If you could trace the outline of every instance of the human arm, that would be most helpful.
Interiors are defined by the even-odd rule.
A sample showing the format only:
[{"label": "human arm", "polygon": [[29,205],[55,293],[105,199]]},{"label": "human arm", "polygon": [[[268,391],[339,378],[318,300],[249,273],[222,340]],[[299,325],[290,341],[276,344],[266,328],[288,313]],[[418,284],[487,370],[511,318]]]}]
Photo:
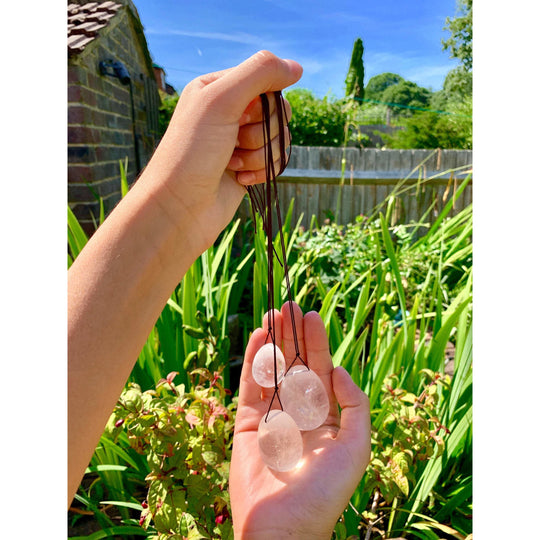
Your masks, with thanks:
[{"label": "human arm", "polygon": [[[276,538],[305,539],[329,539],[336,522],[361,479],[370,460],[370,415],[368,398],[354,383],[347,372],[340,367],[334,369],[329,350],[328,340],[322,319],[316,312],[310,312],[303,316],[299,307],[293,303],[296,326],[301,356],[312,370],[319,375],[328,393],[330,404],[330,412],[325,423],[314,431],[303,432],[304,455],[297,469],[284,473],[275,472],[266,467],[259,456],[257,440],[257,431],[260,420],[267,411],[274,389],[263,389],[252,380],[251,367],[255,353],[265,342],[268,327],[266,317],[263,328],[254,331],[247,346],[241,377],[230,474],[230,492],[235,540],[272,540]],[[295,356],[289,307],[285,305],[275,316],[276,343],[283,343],[283,350],[288,366]]]},{"label": "human arm", "polygon": [[68,272],[68,503],[72,500],[104,427],[150,331],[171,293],[194,261],[217,237],[233,216],[246,190],[239,182],[253,183],[261,180],[261,172],[264,168],[264,152],[256,136],[261,121],[257,95],[278,90],[296,82],[302,73],[296,62],[280,60],[269,52],[260,52],[235,68],[195,79],[184,90],[167,131],[149,163],[135,184],[92,237]]}]

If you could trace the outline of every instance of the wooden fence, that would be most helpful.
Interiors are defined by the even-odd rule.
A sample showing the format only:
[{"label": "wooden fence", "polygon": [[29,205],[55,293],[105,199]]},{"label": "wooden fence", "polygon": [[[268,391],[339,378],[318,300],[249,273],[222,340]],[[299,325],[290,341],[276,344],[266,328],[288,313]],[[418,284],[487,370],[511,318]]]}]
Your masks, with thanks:
[{"label": "wooden fence", "polygon": [[[419,220],[427,213],[425,221],[433,221],[447,202],[453,198],[458,187],[472,170],[472,150],[391,150],[347,148],[313,147],[292,146],[288,167],[278,179],[278,190],[282,212],[286,211],[291,200],[294,199],[293,223],[297,222],[303,213],[302,226],[309,226],[312,216],[316,216],[320,225],[328,216],[340,224],[352,223],[359,214],[369,214],[397,188],[395,207],[392,218],[393,223],[405,223]],[[472,180],[467,186],[459,199],[455,200],[451,216],[472,202]],[[250,205],[246,197],[239,211],[239,216],[244,219],[250,215]],[[345,158],[343,181],[342,176],[342,162]]]}]

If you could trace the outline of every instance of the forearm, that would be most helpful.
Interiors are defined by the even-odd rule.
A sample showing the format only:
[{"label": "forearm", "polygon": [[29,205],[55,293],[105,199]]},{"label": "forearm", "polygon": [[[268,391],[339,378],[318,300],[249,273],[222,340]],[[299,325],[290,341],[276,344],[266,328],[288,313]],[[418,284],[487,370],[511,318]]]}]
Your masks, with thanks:
[{"label": "forearm", "polygon": [[192,217],[165,193],[161,193],[158,184],[143,174],[141,178],[94,235],[71,267],[68,276],[68,393],[69,498],[73,496],[106,423],[150,331],[172,291],[204,247],[191,228],[184,224]]}]

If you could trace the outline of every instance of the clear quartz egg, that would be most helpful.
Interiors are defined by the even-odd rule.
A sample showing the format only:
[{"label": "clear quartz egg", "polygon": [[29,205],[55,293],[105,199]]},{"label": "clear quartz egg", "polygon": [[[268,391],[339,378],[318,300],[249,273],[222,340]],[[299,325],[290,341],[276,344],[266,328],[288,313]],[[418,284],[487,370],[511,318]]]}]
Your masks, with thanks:
[{"label": "clear quartz egg", "polygon": [[285,375],[281,384],[280,397],[285,411],[291,416],[298,426],[300,430],[307,431],[313,430],[323,424],[327,417],[329,412],[329,402],[326,390],[319,376],[312,370],[303,365],[294,365]]},{"label": "clear quartz egg", "polygon": [[[258,350],[254,358],[252,366],[252,374],[256,383],[262,387],[269,388],[274,387],[275,383],[274,376],[274,345],[271,343],[267,343]],[[277,372],[277,382],[279,385],[284,375],[286,365],[284,355],[277,345],[275,348]]]},{"label": "clear quartz egg", "polygon": [[258,431],[258,442],[260,454],[263,461],[268,467],[277,471],[282,472],[290,471],[298,464],[302,457],[303,453],[303,443],[301,434],[299,428],[289,414],[280,410],[271,410],[268,415],[265,414],[260,421]]}]

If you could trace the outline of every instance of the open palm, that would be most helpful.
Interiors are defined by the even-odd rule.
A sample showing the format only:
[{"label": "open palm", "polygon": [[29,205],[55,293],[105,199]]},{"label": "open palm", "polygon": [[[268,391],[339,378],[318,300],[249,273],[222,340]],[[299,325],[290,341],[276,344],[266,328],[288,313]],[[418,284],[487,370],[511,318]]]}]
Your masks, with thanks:
[{"label": "open palm", "polygon": [[[301,539],[330,538],[334,526],[365,471],[370,458],[370,419],[368,398],[354,383],[343,368],[334,369],[329,350],[328,340],[322,319],[314,311],[303,316],[299,307],[293,303],[293,307],[298,343],[302,358],[321,379],[328,393],[330,408],[328,418],[322,426],[312,431],[302,433],[304,447],[303,458],[296,468],[288,472],[276,472],[266,466],[259,455],[257,433],[260,420],[267,412],[274,389],[261,389],[253,379],[251,369],[254,355],[265,342],[268,332],[268,315],[264,319],[263,328],[255,330],[247,346],[241,378],[230,475],[230,489],[235,539],[255,538],[260,539],[296,538]],[[291,320],[290,308],[287,303],[280,311],[275,311],[275,329],[276,343],[281,345],[288,367],[296,356]]]}]

